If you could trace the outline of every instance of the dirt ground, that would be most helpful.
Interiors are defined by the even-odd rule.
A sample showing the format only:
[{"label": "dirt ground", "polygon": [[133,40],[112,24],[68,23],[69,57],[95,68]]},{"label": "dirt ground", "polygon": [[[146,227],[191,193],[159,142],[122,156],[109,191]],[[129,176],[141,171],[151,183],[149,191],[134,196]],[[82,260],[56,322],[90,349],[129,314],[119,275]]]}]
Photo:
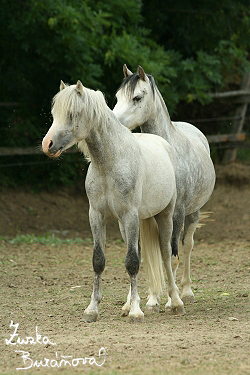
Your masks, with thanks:
[{"label": "dirt ground", "polygon": [[[115,222],[111,222],[108,229],[108,237],[106,253],[107,263],[103,276],[103,299],[100,305],[98,322],[85,324],[82,317],[83,310],[88,305],[92,289],[93,274],[92,269],[92,242],[88,219],[88,203],[83,193],[83,188],[65,189],[51,193],[46,192],[36,193],[24,191],[1,191],[0,198],[0,275],[1,280],[0,303],[1,355],[0,374],[16,374],[18,368],[25,368],[24,374],[67,374],[78,373],[92,375],[112,375],[169,374],[173,375],[250,374],[250,314],[249,291],[250,259],[250,166],[234,164],[226,167],[216,166],[217,184],[212,197],[203,210],[213,212],[203,227],[197,230],[191,265],[192,285],[195,296],[195,303],[186,306],[186,315],[179,317],[164,313],[165,295],[161,298],[161,308],[159,313],[146,312],[147,285],[142,261],[139,277],[139,291],[141,299],[141,307],[145,314],[144,324],[130,324],[127,319],[120,317],[121,308],[126,299],[129,285],[129,279],[124,266],[126,250]],[[12,243],[8,240],[20,234],[34,234],[38,236],[53,234],[62,238],[82,237],[82,242],[78,244],[73,242],[45,245],[34,243]],[[176,277],[179,288],[182,271],[182,252],[180,248],[180,266]],[[19,324],[16,335],[10,340],[16,326],[9,326]],[[25,340],[21,343],[16,341],[18,337]],[[76,360],[85,357],[93,359]]]}]

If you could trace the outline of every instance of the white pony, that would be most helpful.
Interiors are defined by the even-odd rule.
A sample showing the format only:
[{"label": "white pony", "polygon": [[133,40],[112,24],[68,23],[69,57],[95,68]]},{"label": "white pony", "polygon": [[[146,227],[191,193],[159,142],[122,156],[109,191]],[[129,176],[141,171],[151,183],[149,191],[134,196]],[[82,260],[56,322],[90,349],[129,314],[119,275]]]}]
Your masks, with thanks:
[{"label": "white pony", "polygon": [[96,321],[98,314],[98,305],[102,299],[101,288],[101,276],[105,266],[105,257],[104,253],[106,238],[106,224],[109,218],[113,217],[118,220],[123,238],[127,246],[127,253],[125,265],[130,278],[130,291],[129,298],[123,309],[123,315],[128,315],[132,321],[141,321],[144,315],[140,308],[140,300],[137,289],[137,278],[140,260],[139,233],[140,226],[141,245],[150,280],[150,284],[154,286],[156,293],[161,294],[164,281],[164,276],[161,264],[163,258],[169,285],[169,292],[172,299],[172,311],[177,314],[184,314],[183,303],[180,299],[171,266],[171,251],[172,217],[176,199],[175,161],[172,156],[173,150],[169,143],[159,136],[148,134],[133,134],[121,124],[106,104],[103,94],[99,91],[95,91],[85,88],[79,80],[76,85],[67,86],[61,81],[60,92],[54,97],[52,108],[53,122],[42,142],[43,151],[50,157],[57,157],[68,148],[77,143],[80,150],[87,154],[91,160],[86,179],[86,190],[90,205],[89,214],[90,223],[94,241],[93,266],[95,273],[93,291],[90,304],[84,311],[84,317],[86,321]]},{"label": "white pony", "polygon": [[[178,258],[178,249],[181,232],[184,224],[183,246],[184,252],[184,270],[181,284],[183,288],[181,298],[184,303],[193,302],[194,296],[191,288],[190,269],[190,257],[194,242],[193,236],[199,220],[199,210],[208,200],[211,195],[214,188],[215,180],[215,173],[212,161],[210,157],[210,153],[208,141],[201,131],[189,123],[181,122],[171,122],[171,120],[165,103],[157,87],[152,76],[145,74],[144,69],[138,65],[138,72],[134,74],[124,65],[123,67],[124,79],[116,94],[117,102],[113,111],[122,124],[132,130],[139,126],[142,133],[149,133],[159,135],[165,139],[171,144],[176,161],[175,168],[175,173],[177,189],[177,198],[173,217],[172,254]],[[147,305],[152,308],[158,305],[158,300],[156,295],[150,287],[149,301]],[[178,264],[178,259],[175,263],[175,274]],[[166,306],[171,305],[170,298]]]}]

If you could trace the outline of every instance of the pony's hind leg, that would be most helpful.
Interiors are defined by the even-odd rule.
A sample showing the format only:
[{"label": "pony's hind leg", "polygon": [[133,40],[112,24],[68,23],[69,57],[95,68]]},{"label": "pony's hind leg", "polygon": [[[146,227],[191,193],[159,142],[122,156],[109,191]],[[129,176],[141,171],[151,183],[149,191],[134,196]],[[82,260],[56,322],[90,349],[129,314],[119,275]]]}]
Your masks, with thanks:
[{"label": "pony's hind leg", "polygon": [[[176,280],[176,275],[179,264],[179,256],[173,256],[173,252],[172,254],[172,270],[175,282]],[[171,310],[171,297],[170,297],[168,292],[167,291],[167,296],[168,300],[165,306],[166,311],[167,310]]]},{"label": "pony's hind leg", "polygon": [[159,231],[160,244],[162,256],[166,271],[168,280],[168,289],[169,295],[171,299],[171,311],[176,315],[181,315],[185,314],[184,306],[179,296],[178,288],[177,288],[172,270],[171,259],[172,250],[170,241],[172,232],[173,224],[172,217],[172,213],[169,207],[168,207],[154,218],[157,220]]},{"label": "pony's hind leg", "polygon": [[159,312],[160,308],[160,304],[158,295],[156,293],[152,292],[150,288],[149,289],[149,293],[147,299],[146,307],[149,313],[150,312]]},{"label": "pony's hind leg", "polygon": [[171,241],[172,253],[173,256],[178,257],[178,251],[180,238],[182,229],[184,224],[185,218],[185,214],[184,207],[175,207],[175,210],[173,216],[173,229]]},{"label": "pony's hind leg", "polygon": [[[127,300],[125,304],[123,305],[122,310],[121,316],[124,317],[128,316],[128,313],[129,315],[131,304],[130,306],[131,294],[131,284],[129,290],[127,297]],[[122,224],[119,220],[118,222],[120,231],[123,239],[126,244],[127,244],[127,242],[126,233]]]},{"label": "pony's hind leg", "polygon": [[[127,271],[130,277],[130,291],[128,297],[130,297],[130,310],[128,315],[131,322],[140,322],[144,320],[144,315],[140,308],[140,298],[138,292],[138,274],[140,262],[139,234],[139,219],[137,213],[128,213],[124,215],[122,221],[122,226],[124,229],[127,241],[127,252],[126,259],[125,263]],[[126,302],[129,303],[129,301]]]},{"label": "pony's hind leg", "polygon": [[184,263],[183,278],[182,276],[181,284],[183,289],[181,297],[185,304],[194,302],[194,295],[191,288],[190,267],[190,263],[191,253],[193,248],[194,242],[193,238],[199,219],[199,211],[196,212],[189,215],[185,218],[184,231],[182,242],[183,243]]},{"label": "pony's hind leg", "polygon": [[103,271],[105,267],[105,261],[104,250],[106,238],[106,228],[104,224],[100,218],[100,214],[90,209],[90,223],[93,236],[94,240],[93,265],[94,271],[95,272],[93,290],[90,303],[88,307],[84,311],[83,317],[86,322],[93,322],[97,320],[98,314],[98,306],[101,301],[102,297],[101,288],[101,276]]},{"label": "pony's hind leg", "polygon": [[129,290],[127,297],[127,300],[125,304],[124,304],[122,308],[122,312],[121,316],[124,317],[128,316],[129,313],[131,308],[131,303],[130,305],[131,297],[131,284]]},{"label": "pony's hind leg", "polygon": [[[173,217],[173,229],[171,242],[172,252],[172,268],[175,281],[176,279],[176,273],[178,268],[179,262],[179,254],[178,256],[179,245],[181,233],[184,223],[185,218],[185,214],[184,207],[175,207],[175,209]],[[171,299],[169,295],[168,296],[168,300],[165,306],[166,309],[171,309]]]}]

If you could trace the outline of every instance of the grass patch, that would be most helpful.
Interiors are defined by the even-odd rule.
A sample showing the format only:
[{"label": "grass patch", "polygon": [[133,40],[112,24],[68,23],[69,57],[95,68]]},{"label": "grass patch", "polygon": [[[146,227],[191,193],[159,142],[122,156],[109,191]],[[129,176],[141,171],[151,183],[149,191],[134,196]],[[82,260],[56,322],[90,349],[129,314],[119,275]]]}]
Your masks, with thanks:
[{"label": "grass patch", "polygon": [[66,244],[80,244],[87,241],[88,242],[92,242],[92,240],[88,238],[84,239],[80,238],[71,238],[63,239],[58,237],[53,234],[50,234],[41,236],[37,236],[33,234],[28,234],[26,235],[18,235],[11,239],[7,239],[7,237],[0,237],[0,241],[3,240],[13,245],[18,244],[41,244],[51,246]]}]

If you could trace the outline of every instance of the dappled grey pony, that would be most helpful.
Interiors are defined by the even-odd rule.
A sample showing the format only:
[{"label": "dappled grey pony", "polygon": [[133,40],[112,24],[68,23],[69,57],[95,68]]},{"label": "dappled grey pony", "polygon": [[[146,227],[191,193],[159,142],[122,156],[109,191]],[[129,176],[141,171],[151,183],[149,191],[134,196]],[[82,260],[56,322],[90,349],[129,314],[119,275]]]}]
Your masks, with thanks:
[{"label": "dappled grey pony", "polygon": [[180,299],[171,266],[171,250],[172,218],[176,200],[175,162],[172,156],[173,150],[167,141],[158,136],[149,134],[132,134],[127,128],[123,126],[106,104],[103,94],[99,91],[95,91],[85,88],[79,80],[76,85],[68,86],[61,82],[60,90],[53,100],[52,108],[53,122],[42,142],[43,151],[50,157],[57,157],[68,148],[77,143],[80,150],[89,157],[91,161],[86,178],[86,191],[89,201],[89,218],[94,241],[93,266],[95,273],[93,291],[90,304],[84,311],[84,317],[86,321],[95,321],[98,316],[98,305],[102,299],[101,288],[101,276],[105,266],[105,257],[104,253],[106,238],[106,224],[109,218],[113,217],[118,220],[122,236],[127,246],[126,265],[127,272],[130,276],[130,289],[129,298],[123,309],[123,315],[128,315],[132,321],[139,321],[143,319],[143,313],[140,308],[140,300],[137,289],[137,279],[140,261],[139,232],[141,238],[140,242],[151,285],[156,293],[160,294],[164,285],[164,275],[162,265],[163,258],[168,280],[173,312],[177,314],[184,314],[183,303]]},{"label": "dappled grey pony", "polygon": [[[210,153],[208,141],[201,131],[189,123],[183,122],[171,122],[171,120],[165,103],[157,87],[152,76],[145,73],[142,67],[138,66],[138,72],[133,74],[125,64],[123,67],[124,79],[116,94],[117,102],[113,111],[122,124],[132,130],[139,126],[142,133],[149,133],[159,135],[165,139],[171,144],[176,162],[175,167],[175,172],[177,191],[177,197],[173,219],[172,252],[174,256],[178,257],[178,249],[181,232],[184,224],[183,244],[184,254],[184,270],[181,284],[183,288],[181,298],[184,303],[193,301],[194,295],[191,288],[190,269],[190,258],[193,245],[193,236],[199,220],[199,210],[208,200],[211,195],[214,188],[215,180],[215,173],[212,161],[210,157]],[[158,300],[156,295],[150,286],[149,300],[147,305],[153,307],[158,305]],[[179,261],[175,262],[175,273]],[[169,298],[166,308],[171,303]]]}]

